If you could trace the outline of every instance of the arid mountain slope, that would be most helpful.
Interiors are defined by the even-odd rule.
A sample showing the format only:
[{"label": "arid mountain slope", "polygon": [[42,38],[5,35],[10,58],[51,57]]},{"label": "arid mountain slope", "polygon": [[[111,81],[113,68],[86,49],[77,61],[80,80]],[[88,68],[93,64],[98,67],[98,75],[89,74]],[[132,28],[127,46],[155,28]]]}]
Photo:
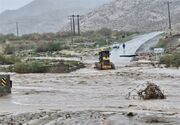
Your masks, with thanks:
[{"label": "arid mountain slope", "polygon": [[[81,25],[83,30],[91,30],[98,29],[104,27],[125,31],[143,31],[147,32],[152,31],[163,30],[167,29],[168,25],[168,16],[167,5],[166,0],[116,0],[102,6],[86,15],[82,21]],[[173,28],[178,28],[180,23],[180,1],[178,0],[171,0],[170,9],[171,9],[171,13]]]},{"label": "arid mountain slope", "polygon": [[85,0],[34,0],[34,1],[27,5],[17,10],[8,10],[0,14],[0,33],[16,33],[16,27],[15,23],[18,22],[19,24],[20,34],[25,34],[35,32],[41,32],[39,33],[48,32],[55,32],[60,30],[64,23],[65,24],[66,24],[68,20],[68,16],[71,14],[84,14],[97,7],[111,0],[90,0],[92,1],[88,2]]}]

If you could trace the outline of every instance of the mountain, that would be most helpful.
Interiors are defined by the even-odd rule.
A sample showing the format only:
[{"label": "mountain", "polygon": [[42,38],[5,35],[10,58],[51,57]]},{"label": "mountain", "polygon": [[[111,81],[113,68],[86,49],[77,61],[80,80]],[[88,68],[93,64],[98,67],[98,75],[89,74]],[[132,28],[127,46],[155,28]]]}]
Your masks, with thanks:
[{"label": "mountain", "polygon": [[54,32],[58,31],[62,28],[64,24],[67,24],[68,18],[69,15],[74,14],[84,14],[97,7],[111,0],[89,0],[89,2],[86,1],[88,0],[34,0],[34,1],[23,7],[19,9],[15,10],[8,10],[0,14],[0,33],[15,33],[16,31],[16,27],[15,23],[18,22],[19,26],[20,34],[26,34],[36,32],[41,32],[39,33],[48,32]]},{"label": "mountain", "polygon": [[[116,30],[125,31],[132,31],[145,32],[161,30],[166,30],[168,27],[168,13],[167,0],[115,0],[107,4],[105,4],[98,8],[92,11],[85,16],[81,22],[81,29],[84,30],[95,30],[104,27]],[[176,30],[180,31],[180,1],[178,0],[171,0],[170,6],[172,22],[172,25]]]}]

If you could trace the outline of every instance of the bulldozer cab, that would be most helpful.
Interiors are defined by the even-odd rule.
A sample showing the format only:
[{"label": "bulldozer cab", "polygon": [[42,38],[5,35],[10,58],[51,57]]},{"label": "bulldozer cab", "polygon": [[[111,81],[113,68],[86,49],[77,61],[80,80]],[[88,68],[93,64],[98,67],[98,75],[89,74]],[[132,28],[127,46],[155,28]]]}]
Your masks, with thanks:
[{"label": "bulldozer cab", "polygon": [[110,58],[110,52],[108,51],[102,51],[100,52],[99,53],[99,61],[102,62],[110,62],[109,56]]},{"label": "bulldozer cab", "polygon": [[93,67],[99,70],[104,70],[115,69],[115,68],[114,64],[110,61],[110,52],[107,50],[103,51],[100,51],[99,54],[99,62],[97,62],[95,63],[95,67]]}]

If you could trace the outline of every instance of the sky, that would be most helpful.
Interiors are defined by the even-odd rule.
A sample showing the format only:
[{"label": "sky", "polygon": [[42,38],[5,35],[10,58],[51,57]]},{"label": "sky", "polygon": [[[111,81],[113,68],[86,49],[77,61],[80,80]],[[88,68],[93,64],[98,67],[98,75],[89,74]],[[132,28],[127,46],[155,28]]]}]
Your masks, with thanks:
[{"label": "sky", "polygon": [[34,0],[0,0],[0,13],[4,11],[4,10],[11,9],[9,10],[13,9],[17,9],[31,2],[32,1]]}]

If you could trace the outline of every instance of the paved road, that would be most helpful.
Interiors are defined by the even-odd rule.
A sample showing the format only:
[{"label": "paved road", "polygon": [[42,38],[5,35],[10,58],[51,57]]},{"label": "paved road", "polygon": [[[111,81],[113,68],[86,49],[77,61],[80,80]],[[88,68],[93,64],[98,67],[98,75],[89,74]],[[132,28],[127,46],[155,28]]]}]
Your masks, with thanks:
[{"label": "paved road", "polygon": [[126,47],[124,51],[122,46],[121,44],[119,49],[113,49],[111,52],[111,61],[116,64],[119,64],[126,63],[130,62],[131,58],[125,57],[120,57],[120,55],[131,55],[135,54],[135,53],[141,46],[142,45],[147,42],[154,38],[155,37],[162,34],[164,32],[151,32],[153,33],[144,34],[146,35],[141,35],[135,38],[134,39],[127,42],[126,43]]}]

